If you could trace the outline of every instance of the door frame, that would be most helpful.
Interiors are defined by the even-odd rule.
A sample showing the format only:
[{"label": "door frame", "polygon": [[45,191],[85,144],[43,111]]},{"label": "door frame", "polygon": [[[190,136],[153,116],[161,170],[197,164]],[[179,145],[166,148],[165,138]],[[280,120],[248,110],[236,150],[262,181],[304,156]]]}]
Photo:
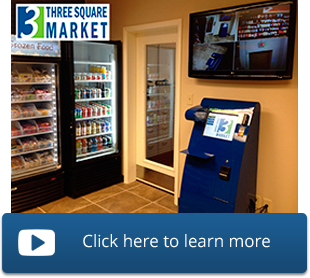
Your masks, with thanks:
[{"label": "door frame", "polygon": [[175,171],[174,176],[174,202],[176,206],[178,202],[180,182],[179,175],[179,132],[180,106],[181,70],[181,56],[182,34],[182,19],[177,19],[175,20],[165,21],[147,24],[132,26],[123,28],[123,124],[123,168],[124,182],[129,183],[136,180],[136,167],[137,159],[136,150],[137,152],[136,144],[137,140],[136,136],[137,124],[136,126],[137,108],[137,71],[137,41],[140,36],[149,36],[171,34],[175,34],[176,36],[175,92],[175,131],[174,129],[175,144],[174,149],[176,161],[174,161],[174,167]]}]

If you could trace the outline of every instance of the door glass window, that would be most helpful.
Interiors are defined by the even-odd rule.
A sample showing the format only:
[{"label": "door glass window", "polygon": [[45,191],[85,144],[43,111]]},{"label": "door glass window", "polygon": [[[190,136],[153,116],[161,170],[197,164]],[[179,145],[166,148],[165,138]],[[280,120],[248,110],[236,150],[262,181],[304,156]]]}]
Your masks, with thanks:
[{"label": "door glass window", "polygon": [[173,167],[174,145],[174,105],[175,83],[175,55],[176,43],[171,43],[169,44],[157,44],[147,45],[146,53],[147,57],[146,61],[147,65],[146,66],[147,70],[146,75],[147,80],[146,85],[146,159],[162,164]]}]

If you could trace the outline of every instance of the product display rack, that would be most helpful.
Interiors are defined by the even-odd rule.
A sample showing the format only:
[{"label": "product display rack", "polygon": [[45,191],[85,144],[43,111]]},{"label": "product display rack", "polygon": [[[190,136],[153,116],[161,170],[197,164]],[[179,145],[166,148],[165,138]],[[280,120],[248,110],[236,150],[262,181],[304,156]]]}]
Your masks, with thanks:
[{"label": "product display rack", "polygon": [[11,88],[11,176],[13,181],[59,169],[61,168],[58,146],[58,129],[56,91],[56,72],[55,70],[56,64],[52,63],[18,62],[12,62],[11,67],[12,69]]},{"label": "product display rack", "polygon": [[75,41],[63,44],[62,53],[65,53],[63,60],[64,78],[68,81],[65,85],[67,106],[69,109],[65,112],[66,136],[69,140],[66,141],[66,152],[69,162],[66,169],[66,191],[69,196],[75,198],[122,181],[121,165],[121,147],[122,119],[121,115],[122,105],[122,56],[122,49],[120,41],[111,42]]},{"label": "product display rack", "polygon": [[111,78],[115,72],[114,67],[114,63],[110,62],[105,62],[83,61],[74,61],[74,75],[75,97],[75,118],[76,162],[78,162],[115,153],[116,149],[115,134],[116,126],[113,108],[115,107],[113,94],[115,93],[115,81]]}]

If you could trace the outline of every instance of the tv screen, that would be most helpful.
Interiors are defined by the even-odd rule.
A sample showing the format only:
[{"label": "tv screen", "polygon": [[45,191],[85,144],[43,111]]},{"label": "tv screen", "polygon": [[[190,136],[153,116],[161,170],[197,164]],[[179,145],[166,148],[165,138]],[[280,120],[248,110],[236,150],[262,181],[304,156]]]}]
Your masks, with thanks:
[{"label": "tv screen", "polygon": [[189,55],[189,77],[208,78],[235,78],[288,79],[292,78],[293,56],[294,48],[296,13],[296,0],[289,1],[280,1],[264,2],[246,5],[190,14]]}]

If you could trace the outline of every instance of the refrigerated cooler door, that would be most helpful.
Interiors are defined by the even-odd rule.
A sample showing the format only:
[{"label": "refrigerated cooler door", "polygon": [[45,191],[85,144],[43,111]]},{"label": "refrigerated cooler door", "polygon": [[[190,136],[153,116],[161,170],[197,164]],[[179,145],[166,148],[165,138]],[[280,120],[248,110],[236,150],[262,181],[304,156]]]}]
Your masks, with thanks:
[{"label": "refrigerated cooler door", "polygon": [[75,109],[74,113],[75,121],[75,140],[76,162],[82,161],[112,154],[116,152],[118,148],[117,135],[117,113],[116,100],[117,96],[116,91],[116,79],[117,75],[115,66],[117,54],[115,45],[89,42],[73,42],[74,63]]},{"label": "refrigerated cooler door", "polygon": [[12,62],[11,67],[11,175],[12,181],[56,170],[61,168],[61,161],[59,145],[59,123],[58,119],[59,115],[57,92],[57,64],[51,63],[42,63]]}]

